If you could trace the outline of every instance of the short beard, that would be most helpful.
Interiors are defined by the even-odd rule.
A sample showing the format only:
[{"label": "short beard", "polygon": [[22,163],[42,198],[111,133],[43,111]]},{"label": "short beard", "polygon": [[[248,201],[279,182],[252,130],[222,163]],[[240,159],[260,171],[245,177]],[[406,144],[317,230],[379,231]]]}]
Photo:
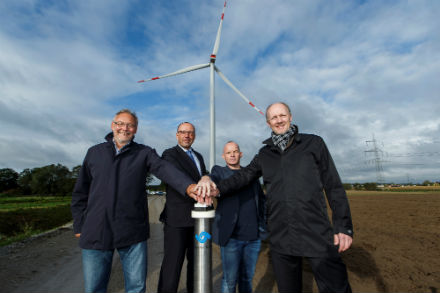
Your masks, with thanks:
[{"label": "short beard", "polygon": [[117,141],[118,144],[123,145],[127,144],[128,143],[132,140],[132,138],[128,139],[122,139],[116,136],[116,137],[113,138]]}]

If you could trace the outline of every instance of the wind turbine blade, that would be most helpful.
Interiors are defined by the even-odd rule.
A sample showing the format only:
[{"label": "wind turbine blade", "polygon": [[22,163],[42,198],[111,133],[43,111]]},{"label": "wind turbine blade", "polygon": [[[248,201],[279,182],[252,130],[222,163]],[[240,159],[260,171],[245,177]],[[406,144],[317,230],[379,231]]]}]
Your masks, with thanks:
[{"label": "wind turbine blade", "polygon": [[238,90],[224,75],[215,65],[215,69],[216,71],[219,75],[225,82],[227,84],[243,99],[258,112],[264,116],[264,113],[257,107]]},{"label": "wind turbine blade", "polygon": [[177,75],[192,71],[208,67],[210,66],[210,63],[206,63],[208,64],[201,64],[188,67],[185,68],[174,72],[172,73],[166,74],[161,76],[155,77],[149,79],[143,80],[138,81],[138,83],[146,82],[148,81],[155,80],[163,78]]},{"label": "wind turbine blade", "polygon": [[219,48],[220,40],[221,33],[224,16],[224,14],[226,6],[227,0],[226,2],[225,0],[220,22],[218,29],[216,38],[213,51],[211,57],[215,59]]}]

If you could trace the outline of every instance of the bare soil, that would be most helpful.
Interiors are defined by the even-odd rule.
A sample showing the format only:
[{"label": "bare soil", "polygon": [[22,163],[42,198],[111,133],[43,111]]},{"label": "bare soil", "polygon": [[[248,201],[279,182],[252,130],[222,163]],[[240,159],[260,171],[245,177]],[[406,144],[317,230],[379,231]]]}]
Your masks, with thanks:
[{"label": "bare soil", "polygon": [[[440,192],[350,192],[349,197],[355,229],[355,236],[352,248],[342,255],[348,269],[350,282],[354,292],[437,292],[440,288],[440,206]],[[83,287],[80,250],[69,225],[36,238],[0,249],[0,292],[81,292]],[[156,292],[158,278],[163,251],[162,225],[156,222],[164,201],[164,197],[153,197],[149,200],[152,225],[152,236],[149,242],[149,268],[147,284],[149,292]],[[270,252],[268,245],[264,242],[260,255],[254,280],[254,292],[277,292],[276,285],[270,260]],[[116,252],[109,292],[124,292],[120,265]],[[213,245],[213,276],[214,292],[220,292],[221,266],[218,247]],[[305,261],[303,280],[304,292],[318,292],[310,269]],[[186,292],[184,288],[185,270],[183,268],[179,293]]]}]

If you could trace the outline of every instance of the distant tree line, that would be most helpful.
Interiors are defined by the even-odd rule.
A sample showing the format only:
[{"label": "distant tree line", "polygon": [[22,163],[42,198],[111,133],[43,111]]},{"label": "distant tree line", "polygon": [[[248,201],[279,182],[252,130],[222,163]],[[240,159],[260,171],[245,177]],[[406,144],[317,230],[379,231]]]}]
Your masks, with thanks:
[{"label": "distant tree line", "polygon": [[80,165],[73,167],[71,171],[67,167],[60,164],[52,164],[45,166],[31,169],[27,168],[19,173],[10,168],[6,168],[0,169],[0,192],[6,192],[10,194],[23,195],[42,195],[61,196],[70,195],[72,191],[81,167]]},{"label": "distant tree line", "polygon": [[[7,193],[13,195],[38,195],[61,196],[71,195],[73,188],[78,177],[81,165],[75,166],[70,170],[66,166],[59,164],[53,164],[45,166],[31,169],[28,168],[19,173],[10,168],[6,168],[0,169],[0,193]],[[147,185],[153,180],[153,176],[149,173],[146,180]]]},{"label": "distant tree line", "polygon": [[[367,191],[377,190],[384,186],[385,185],[381,185],[381,186],[374,182],[369,182],[365,183],[352,183],[354,184],[348,183],[344,183],[342,187],[346,190],[369,190]],[[439,185],[439,182],[432,182],[428,180],[426,180],[421,183],[416,185],[420,186],[430,186]],[[394,186],[395,184],[393,183],[389,183],[391,184],[386,184],[389,185]],[[411,183],[407,185],[414,185]]]},{"label": "distant tree line", "polygon": [[424,180],[426,181],[423,181],[422,186],[431,186],[435,184],[435,182],[432,182],[428,180]]},{"label": "distant tree line", "polygon": [[345,190],[369,190],[369,191],[378,189],[378,184],[374,182],[369,182],[367,183],[362,183],[364,184],[358,183],[354,183],[352,184],[348,183],[344,183],[343,186]]},{"label": "distant tree line", "polygon": [[[61,196],[70,195],[74,187],[76,181],[78,177],[81,165],[76,166],[69,170],[66,166],[59,164],[52,164],[46,166],[30,169],[28,168],[19,173],[10,168],[6,168],[0,169],[0,193],[6,193],[14,195],[44,195]],[[343,183],[344,190],[377,190],[379,185],[373,181],[368,183]],[[165,190],[165,186],[163,182],[157,186],[149,186],[149,190]],[[148,186],[155,178],[149,173],[146,179],[146,186]],[[421,185],[428,186],[435,184],[426,179]]]}]

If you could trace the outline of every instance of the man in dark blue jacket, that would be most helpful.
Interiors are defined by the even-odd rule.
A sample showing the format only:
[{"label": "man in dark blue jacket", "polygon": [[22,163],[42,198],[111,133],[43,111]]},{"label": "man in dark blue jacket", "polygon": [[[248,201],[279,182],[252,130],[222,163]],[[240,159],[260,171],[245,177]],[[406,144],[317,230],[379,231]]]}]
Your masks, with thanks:
[{"label": "man in dark blue jacket", "polygon": [[[248,293],[252,292],[252,281],[261,245],[261,239],[266,238],[265,207],[265,196],[258,180],[253,180],[250,184],[233,193],[218,197],[218,202],[213,227],[213,241],[220,245],[223,271],[222,285],[221,289],[222,293],[235,293],[237,284],[240,293]],[[231,176],[241,168],[240,161],[242,154],[237,143],[231,141],[225,144],[222,156],[226,163],[226,167],[214,166],[211,173],[211,179],[216,183]]]},{"label": "man in dark blue jacket", "polygon": [[129,110],[125,109],[118,112],[111,123],[112,132],[106,136],[106,142],[94,146],[89,149],[82,165],[72,196],[71,210],[74,221],[74,232],[82,249],[82,257],[86,292],[106,292],[111,270],[112,261],[114,250],[117,249],[120,256],[124,273],[125,287],[126,292],[145,292],[146,288],[147,260],[147,240],[149,236],[149,227],[148,204],[146,193],[146,181],[147,173],[151,173],[171,185],[182,194],[188,193],[191,197],[196,198],[195,194],[190,193],[194,186],[195,181],[158,156],[155,150],[145,145],[132,141],[137,130],[138,120],[135,114]]}]

